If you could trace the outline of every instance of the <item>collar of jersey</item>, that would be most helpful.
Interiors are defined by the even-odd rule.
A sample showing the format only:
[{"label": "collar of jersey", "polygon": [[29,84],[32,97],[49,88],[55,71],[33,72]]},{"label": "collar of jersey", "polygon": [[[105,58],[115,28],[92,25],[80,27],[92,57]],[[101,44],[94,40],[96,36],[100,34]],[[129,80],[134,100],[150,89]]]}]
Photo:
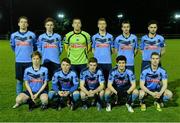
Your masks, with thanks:
[{"label": "collar of jersey", "polygon": [[151,39],[155,38],[157,34],[157,32],[154,37],[149,37],[149,34],[147,34],[147,37]]},{"label": "collar of jersey", "polygon": [[127,37],[125,37],[122,33],[122,36],[126,39],[127,39],[131,36],[131,32],[130,35]]},{"label": "collar of jersey", "polygon": [[37,72],[38,71],[42,68],[41,67],[40,65],[39,70],[35,70],[33,67],[32,65],[32,67],[33,71]]},{"label": "collar of jersey", "polygon": [[74,34],[81,34],[82,30],[78,33],[76,33],[73,31]]},{"label": "collar of jersey", "polygon": [[20,33],[18,34],[24,35],[29,31],[27,30],[26,32],[22,32],[18,31]]}]

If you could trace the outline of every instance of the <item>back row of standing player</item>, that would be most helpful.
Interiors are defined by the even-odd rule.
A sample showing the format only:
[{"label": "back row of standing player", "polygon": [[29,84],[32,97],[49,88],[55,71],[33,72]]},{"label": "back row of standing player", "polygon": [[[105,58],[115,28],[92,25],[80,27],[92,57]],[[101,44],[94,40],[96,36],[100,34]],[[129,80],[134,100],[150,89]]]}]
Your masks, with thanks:
[{"label": "back row of standing player", "polygon": [[[123,21],[121,29],[123,33],[114,39],[113,36],[106,31],[107,24],[105,18],[100,18],[97,23],[99,29],[98,33],[92,36],[92,42],[89,34],[81,29],[82,24],[80,18],[74,18],[72,22],[73,31],[70,32],[65,35],[64,48],[67,53],[67,57],[71,60],[72,65],[71,66],[72,69],[77,72],[78,76],[79,76],[82,69],[86,67],[88,60],[88,52],[92,49],[93,54],[94,52],[94,57],[97,58],[99,67],[102,69],[105,77],[105,82],[109,81],[108,80],[109,71],[112,69],[112,58],[111,60],[112,53],[117,53],[117,56],[124,55],[127,59],[127,65],[126,67],[134,72],[134,58],[138,51],[138,40],[136,35],[130,33],[130,21]],[[60,56],[63,50],[62,43],[62,37],[58,34],[53,31],[55,27],[55,21],[51,18],[47,18],[44,23],[46,29],[45,33],[39,36],[37,41],[34,33],[28,30],[28,17],[21,16],[18,21],[19,30],[11,35],[10,43],[12,48],[16,55],[16,77],[17,81],[16,90],[17,95],[22,92],[23,88],[23,79],[24,71],[27,67],[31,66],[31,55],[34,50],[38,50],[42,55],[42,64],[48,69],[49,79],[50,81],[54,73],[60,66]],[[140,48],[140,52],[142,53],[142,70],[146,66],[150,64],[150,58],[152,52],[157,52],[162,56],[165,51],[165,47],[164,38],[160,35],[156,34],[157,28],[157,22],[153,20],[148,23],[148,27],[149,33],[141,38]]]}]

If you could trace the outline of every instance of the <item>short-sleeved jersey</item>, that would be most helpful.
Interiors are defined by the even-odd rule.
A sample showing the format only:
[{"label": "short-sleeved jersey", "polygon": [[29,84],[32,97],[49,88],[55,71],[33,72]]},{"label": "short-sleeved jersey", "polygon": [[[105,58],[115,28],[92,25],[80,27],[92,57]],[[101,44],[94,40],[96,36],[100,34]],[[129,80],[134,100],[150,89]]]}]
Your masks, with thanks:
[{"label": "short-sleeved jersey", "polygon": [[56,72],[55,73],[52,79],[52,84],[53,84],[52,86],[54,91],[58,92],[59,91],[66,91],[75,92],[73,91],[77,90],[79,84],[77,74],[73,71],[71,70],[67,73],[65,73],[61,70]]},{"label": "short-sleeved jersey", "polygon": [[167,74],[165,70],[163,68],[159,67],[158,68],[156,71],[152,71],[151,67],[150,67],[146,68],[146,69],[142,71],[140,78],[140,82],[144,82],[146,87],[150,90],[155,91],[155,90],[159,90],[161,88],[162,84],[162,80],[167,80]]},{"label": "short-sleeved jersey", "polygon": [[80,81],[86,82],[85,83],[85,88],[88,90],[94,90],[99,87],[99,86],[102,82],[104,85],[104,76],[101,69],[97,68],[95,72],[94,73],[90,72],[88,68],[86,68],[82,70],[80,76]]},{"label": "short-sleeved jersey", "polygon": [[36,37],[34,33],[30,31],[24,32],[26,33],[22,33],[18,31],[16,32],[11,34],[10,41],[11,49],[12,47],[13,51],[15,51],[16,62],[25,63],[31,62],[31,55],[33,51],[33,50],[36,46]]},{"label": "short-sleeved jersey", "polygon": [[28,81],[30,87],[33,93],[34,92],[38,92],[41,88],[46,80],[47,83],[48,79],[48,69],[46,67],[42,67],[42,65],[38,71],[36,71],[32,68],[34,67],[29,67],[25,69],[24,77],[24,81]]},{"label": "short-sleeved jersey", "polygon": [[55,33],[51,34],[53,35],[48,36],[47,33],[43,33],[45,34],[41,34],[38,39],[38,51],[41,52],[42,56],[42,61],[43,63],[47,61],[50,61],[55,63],[60,64],[60,59],[59,57],[62,51],[61,38],[61,36],[59,34]]},{"label": "short-sleeved jersey", "polygon": [[165,42],[163,37],[160,35],[156,34],[156,36],[152,38],[151,38],[147,35],[146,35],[141,38],[140,48],[142,51],[142,57],[143,61],[150,61],[151,58],[151,54],[154,52],[156,52],[160,54],[161,53],[161,49],[165,46]]},{"label": "short-sleeved jersey", "polygon": [[98,33],[96,34],[92,37],[92,48],[94,48],[94,56],[98,61],[98,63],[105,64],[111,64],[112,62],[111,53],[111,49],[114,48],[113,37],[111,34],[107,33],[105,34],[107,35],[103,36]]},{"label": "short-sleeved jersey", "polygon": [[112,83],[113,87],[118,90],[120,90],[129,89],[131,85],[132,82],[133,84],[136,80],[135,81],[135,76],[132,71],[127,69],[123,72],[122,73],[120,72],[119,71],[117,67],[116,67],[112,69],[109,75],[108,82],[108,83]]},{"label": "short-sleeved jersey", "polygon": [[133,66],[134,64],[134,58],[135,54],[134,53],[135,49],[139,48],[138,47],[137,37],[135,35],[131,34],[130,35],[129,37],[125,37],[122,33],[120,36],[116,37],[115,42],[115,44],[114,45],[118,52],[118,56],[120,55],[124,55],[127,59],[127,66]]},{"label": "short-sleeved jersey", "polygon": [[87,64],[88,60],[87,52],[88,46],[88,44],[91,44],[90,37],[90,36],[87,32],[83,31],[79,32],[81,33],[75,33],[74,31],[70,31],[72,32],[67,33],[65,37],[65,42],[64,42],[67,46],[68,44],[68,51],[67,55],[69,59],[70,59],[72,64],[76,65],[81,64]]}]

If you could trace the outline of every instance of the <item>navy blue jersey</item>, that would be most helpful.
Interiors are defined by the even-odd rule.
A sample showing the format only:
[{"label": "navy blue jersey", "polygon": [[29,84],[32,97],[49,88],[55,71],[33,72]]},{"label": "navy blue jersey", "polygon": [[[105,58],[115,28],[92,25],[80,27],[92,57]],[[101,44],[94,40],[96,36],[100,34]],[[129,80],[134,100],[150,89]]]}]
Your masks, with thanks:
[{"label": "navy blue jersey", "polygon": [[53,84],[52,86],[53,90],[57,92],[60,91],[70,91],[71,93],[78,89],[78,85],[79,85],[77,74],[73,71],[71,70],[67,73],[65,73],[61,70],[56,72],[55,73],[52,79],[52,84]]},{"label": "navy blue jersey", "polygon": [[100,83],[103,83],[104,85],[104,76],[102,72],[102,70],[98,69],[94,72],[95,73],[90,72],[88,68],[86,68],[82,70],[80,74],[80,81],[86,82],[85,83],[85,85],[86,89],[90,90],[94,90],[99,87]]},{"label": "navy blue jersey", "polygon": [[126,69],[124,72],[120,73],[117,67],[113,69],[112,69],[109,75],[108,82],[108,83],[112,83],[113,87],[116,89],[121,90],[129,88],[131,85],[132,82],[133,84],[136,80],[135,81],[135,76],[131,70]]}]

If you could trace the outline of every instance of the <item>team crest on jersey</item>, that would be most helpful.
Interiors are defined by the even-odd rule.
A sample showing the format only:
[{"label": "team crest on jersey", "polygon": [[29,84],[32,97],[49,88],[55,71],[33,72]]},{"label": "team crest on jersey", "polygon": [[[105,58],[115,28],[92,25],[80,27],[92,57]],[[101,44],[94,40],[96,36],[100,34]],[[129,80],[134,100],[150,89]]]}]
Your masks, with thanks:
[{"label": "team crest on jersey", "polygon": [[45,73],[41,73],[40,76],[40,78],[43,78],[44,74]]},{"label": "team crest on jersey", "polygon": [[55,41],[53,42],[58,42],[58,38],[57,38],[53,40]]},{"label": "team crest on jersey", "polygon": [[28,40],[28,37],[25,37],[15,36],[16,41],[17,40],[24,41]]},{"label": "team crest on jersey", "polygon": [[76,38],[76,41],[79,41],[79,38]]},{"label": "team crest on jersey", "polygon": [[32,36],[29,36],[29,40],[33,39],[32,38]]},{"label": "team crest on jersey", "polygon": [[108,43],[108,39],[106,38],[103,39],[99,38],[94,39],[98,42],[103,43]]}]

